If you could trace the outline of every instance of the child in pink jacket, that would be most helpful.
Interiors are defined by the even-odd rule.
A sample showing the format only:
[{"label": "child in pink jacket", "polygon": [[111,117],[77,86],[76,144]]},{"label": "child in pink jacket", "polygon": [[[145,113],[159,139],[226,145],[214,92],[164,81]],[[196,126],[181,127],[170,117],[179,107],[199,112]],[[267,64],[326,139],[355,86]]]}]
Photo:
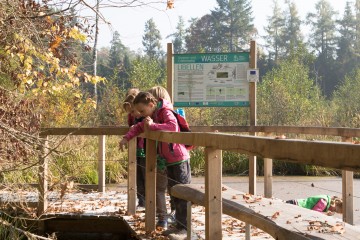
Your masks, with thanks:
[{"label": "child in pink jacket", "polygon": [[[120,142],[119,144],[121,149],[123,150],[123,146],[131,139],[142,133],[147,129],[151,131],[163,131],[161,130],[179,132],[181,131],[176,118],[172,110],[173,108],[171,103],[163,99],[159,99],[159,101],[152,95],[148,92],[140,92],[135,98],[133,103],[138,112],[145,118],[143,121],[133,126]],[[177,184],[189,184],[191,181],[191,173],[189,161],[190,157],[189,153],[184,144],[160,142],[158,144],[158,155],[166,159],[166,164],[169,184],[171,187]],[[176,220],[177,224],[176,229],[172,229],[172,234],[181,234],[186,233],[186,225],[187,203],[185,200],[174,198],[176,213]]]}]

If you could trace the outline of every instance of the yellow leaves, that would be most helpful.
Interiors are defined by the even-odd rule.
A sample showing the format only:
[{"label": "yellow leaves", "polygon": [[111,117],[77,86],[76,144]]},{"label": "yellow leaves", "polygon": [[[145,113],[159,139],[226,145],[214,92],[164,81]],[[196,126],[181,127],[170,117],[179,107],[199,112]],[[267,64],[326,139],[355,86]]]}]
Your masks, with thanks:
[{"label": "yellow leaves", "polygon": [[71,29],[68,35],[70,35],[68,36],[76,40],[81,40],[79,41],[85,42],[86,40],[86,36],[84,34],[80,33],[78,29],[75,27]]},{"label": "yellow leaves", "polygon": [[82,74],[84,75],[85,82],[89,82],[93,84],[99,83],[100,82],[105,81],[105,78],[98,76],[93,76],[86,73]]},{"label": "yellow leaves", "polygon": [[97,106],[96,101],[90,98],[87,98],[86,100],[86,104],[90,105],[91,107],[92,105],[92,108],[96,109]]},{"label": "yellow leaves", "polygon": [[53,51],[60,46],[61,43],[63,39],[59,36],[55,36],[55,37],[52,42],[51,41],[49,48],[50,46],[51,51]]}]

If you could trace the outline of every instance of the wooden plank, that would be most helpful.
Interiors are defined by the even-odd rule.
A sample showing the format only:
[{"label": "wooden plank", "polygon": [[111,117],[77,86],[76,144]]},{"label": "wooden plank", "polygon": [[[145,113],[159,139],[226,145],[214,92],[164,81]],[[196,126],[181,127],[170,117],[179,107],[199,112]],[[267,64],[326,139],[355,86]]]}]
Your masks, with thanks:
[{"label": "wooden plank", "polygon": [[286,126],[256,126],[256,131],[259,132],[271,132],[280,133],[280,132],[284,133],[305,134],[317,135],[330,136],[339,136],[356,137],[360,137],[360,129],[358,128],[339,128],[317,127],[306,127]]},{"label": "wooden plank", "polygon": [[128,196],[127,203],[127,214],[132,215],[136,214],[136,192],[137,190],[136,185],[136,181],[137,175],[136,177],[137,172],[136,171],[137,161],[136,156],[137,138],[134,138],[129,141],[128,146],[128,182],[127,186],[128,190],[127,192]]},{"label": "wooden plank", "polygon": [[[259,196],[250,196],[242,192],[226,187],[226,190],[222,191],[223,203],[223,213],[248,223],[268,233],[276,239],[282,240],[313,239],[325,239],[329,240],[336,239],[360,239],[360,227],[350,225],[346,223],[342,223],[340,219],[318,212],[296,206],[297,205],[287,204],[283,200],[272,198],[263,198]],[[193,184],[178,184],[171,189],[175,197],[184,199],[193,203],[204,206],[206,201],[205,191],[203,185]],[[310,230],[310,223],[313,221],[319,221],[324,225],[318,230]],[[338,226],[342,225],[344,228],[344,233],[340,234],[337,232],[331,232],[330,227],[326,228],[326,226]]]},{"label": "wooden plank", "polygon": [[210,240],[214,239],[215,240],[222,239],[222,200],[221,202],[222,196],[222,151],[217,149],[205,148],[205,188],[205,206],[206,210],[205,215],[205,233],[206,239]]},{"label": "wooden plank", "polygon": [[167,142],[190,144],[197,146],[213,147],[213,148],[232,151],[254,155],[272,159],[283,160],[301,163],[353,171],[360,171],[360,145],[356,144],[336,142],[322,142],[306,140],[286,139],[272,139],[261,137],[228,134],[210,133],[189,133],[175,132],[153,131],[147,133],[145,137],[152,139],[156,139],[160,141]]},{"label": "wooden plank", "polygon": [[99,138],[98,148],[98,191],[101,192],[105,193],[105,160],[106,144],[106,140],[105,135],[101,135],[97,137]]},{"label": "wooden plank", "polygon": [[156,141],[148,139],[146,141],[146,169],[145,192],[145,231],[154,231],[155,229],[156,206],[156,166],[157,168],[156,157],[157,153],[156,148]]},{"label": "wooden plank", "polygon": [[[192,132],[213,132],[216,130],[220,132],[276,132],[299,134],[319,135],[328,136],[360,137],[360,128],[338,128],[316,127],[306,127],[284,126],[191,126]],[[124,135],[128,132],[128,127],[122,126],[116,127],[103,127],[81,128],[41,128],[41,135],[45,136],[48,135]]]},{"label": "wooden plank", "polygon": [[93,136],[100,135],[124,135],[128,132],[129,128],[127,127],[122,127],[118,126],[120,127],[99,127],[79,128],[42,128],[41,131],[40,135],[91,135],[95,135]]},{"label": "wooden plank", "polygon": [[173,59],[173,44],[171,43],[167,43],[167,90],[168,92],[172,103],[174,102],[173,99],[174,98],[173,93],[173,74],[174,70]]}]

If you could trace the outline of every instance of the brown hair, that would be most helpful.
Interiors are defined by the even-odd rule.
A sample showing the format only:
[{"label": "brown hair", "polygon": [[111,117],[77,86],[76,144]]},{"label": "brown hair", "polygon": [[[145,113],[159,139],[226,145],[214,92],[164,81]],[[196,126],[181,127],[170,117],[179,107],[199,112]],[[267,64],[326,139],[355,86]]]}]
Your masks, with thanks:
[{"label": "brown hair", "polygon": [[140,91],[139,88],[131,88],[127,91],[126,96],[128,97],[130,95],[136,96]]},{"label": "brown hair", "polygon": [[147,92],[139,92],[135,98],[133,102],[134,106],[135,105],[139,103],[145,104],[149,104],[151,102],[155,104],[156,105],[158,101],[151,93]]},{"label": "brown hair", "polygon": [[164,87],[160,86],[155,86],[153,87],[149,90],[147,91],[150,93],[158,100],[161,98],[166,100],[167,101],[171,103],[171,99],[169,94],[167,90]]},{"label": "brown hair", "polygon": [[338,198],[337,196],[333,196],[331,199],[330,205],[334,208],[335,208],[335,212],[340,213],[344,212],[342,211],[343,209],[342,210],[343,204],[342,199]]},{"label": "brown hair", "polygon": [[125,99],[123,103],[123,109],[126,110],[126,107],[131,107],[133,104],[134,100],[136,96],[137,95],[128,95]]}]

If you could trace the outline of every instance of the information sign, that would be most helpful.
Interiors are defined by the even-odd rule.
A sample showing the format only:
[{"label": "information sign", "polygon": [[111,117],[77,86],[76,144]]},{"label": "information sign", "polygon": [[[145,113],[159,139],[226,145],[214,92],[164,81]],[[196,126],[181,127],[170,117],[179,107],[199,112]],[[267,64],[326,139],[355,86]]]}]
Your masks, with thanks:
[{"label": "information sign", "polygon": [[240,53],[221,53],[187,54],[174,54],[174,107],[231,107],[238,106],[249,107],[249,84],[247,75],[249,67],[249,52],[242,52]]}]

